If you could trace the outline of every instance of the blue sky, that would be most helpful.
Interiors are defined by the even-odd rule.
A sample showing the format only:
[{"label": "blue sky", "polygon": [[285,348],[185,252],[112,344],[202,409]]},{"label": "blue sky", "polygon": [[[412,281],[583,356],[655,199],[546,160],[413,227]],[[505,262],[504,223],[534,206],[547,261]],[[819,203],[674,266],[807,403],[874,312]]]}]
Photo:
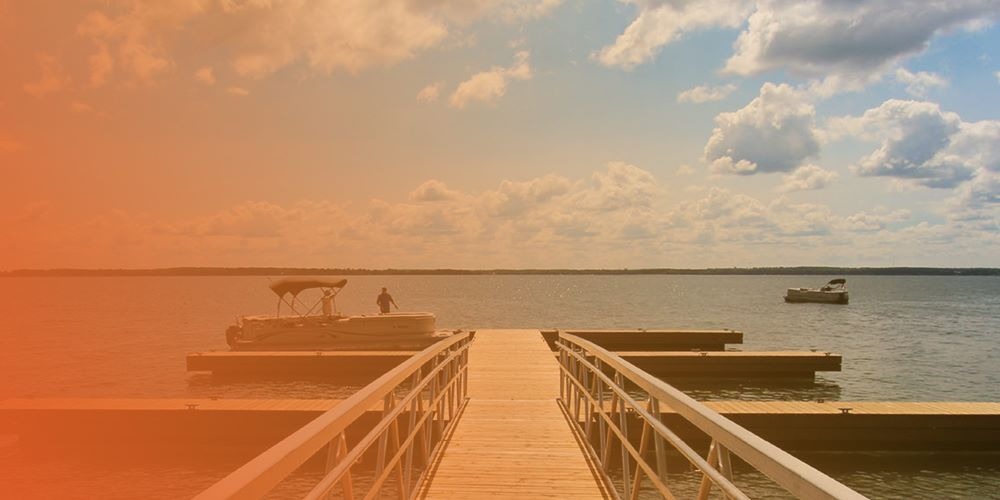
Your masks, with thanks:
[{"label": "blue sky", "polygon": [[0,2],[0,54],[9,71],[0,82],[0,163],[8,180],[1,189],[4,267],[151,267],[181,265],[269,265],[351,267],[670,267],[834,265],[1000,266],[1000,1],[927,1],[567,0],[314,0],[135,0]]}]

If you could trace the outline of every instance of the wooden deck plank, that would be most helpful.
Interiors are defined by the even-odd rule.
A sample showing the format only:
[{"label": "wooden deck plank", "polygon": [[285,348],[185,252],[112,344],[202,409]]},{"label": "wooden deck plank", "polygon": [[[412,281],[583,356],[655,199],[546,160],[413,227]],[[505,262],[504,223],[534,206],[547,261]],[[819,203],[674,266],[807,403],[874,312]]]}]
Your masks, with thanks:
[{"label": "wooden deck plank", "polygon": [[558,366],[538,330],[479,330],[470,351],[469,372],[469,401],[443,454],[432,464],[429,479],[423,486],[420,497],[429,499],[512,498],[608,498],[556,402],[558,395]]}]

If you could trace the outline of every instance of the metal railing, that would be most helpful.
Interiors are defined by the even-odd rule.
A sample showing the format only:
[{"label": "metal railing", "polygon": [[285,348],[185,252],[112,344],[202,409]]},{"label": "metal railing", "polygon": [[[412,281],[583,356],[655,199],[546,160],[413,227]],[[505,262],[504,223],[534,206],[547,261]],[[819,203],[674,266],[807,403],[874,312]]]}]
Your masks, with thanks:
[{"label": "metal railing", "polygon": [[[560,333],[557,343],[560,367],[560,403],[616,498],[638,499],[641,485],[650,486],[664,498],[675,498],[667,477],[668,445],[686,460],[702,476],[695,498],[706,499],[716,487],[725,498],[745,499],[750,497],[733,482],[732,453],[796,497],[814,499],[859,499],[863,496],[705,406],[668,384],[650,375],[614,354],[578,336]],[[660,408],[669,408],[710,438],[707,456],[703,457],[660,420]],[[630,438],[629,419],[641,422],[642,429],[637,446]],[[646,401],[639,401],[626,390],[626,380],[646,393]]]},{"label": "metal railing", "polygon": [[[414,462],[427,464],[463,410],[467,399],[467,377],[468,349],[472,339],[471,332],[462,332],[434,344],[393,369],[270,448],[194,498],[202,500],[262,498],[314,455],[327,447],[325,474],[305,497],[309,499],[327,498],[337,492],[339,498],[377,498],[390,480],[400,498],[413,498],[424,474]],[[382,419],[349,449],[346,433],[348,426],[368,411],[381,405]],[[352,472],[369,450],[376,446],[373,478],[363,492],[356,492]]]}]

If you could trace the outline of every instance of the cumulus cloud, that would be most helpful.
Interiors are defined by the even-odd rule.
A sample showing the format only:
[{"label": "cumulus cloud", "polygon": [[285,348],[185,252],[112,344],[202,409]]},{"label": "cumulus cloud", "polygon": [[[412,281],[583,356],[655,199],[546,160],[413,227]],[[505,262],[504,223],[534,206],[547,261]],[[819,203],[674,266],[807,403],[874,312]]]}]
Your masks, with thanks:
[{"label": "cumulus cloud", "polygon": [[456,191],[450,190],[443,182],[431,179],[423,183],[410,193],[409,197],[410,201],[423,202],[445,201],[457,199],[460,195]]},{"label": "cumulus cloud", "polygon": [[196,80],[206,85],[210,86],[216,84],[216,79],[214,75],[214,71],[212,67],[202,67],[195,72],[194,76]]},{"label": "cumulus cloud", "polygon": [[41,74],[37,81],[27,83],[23,85],[24,91],[35,97],[42,97],[48,94],[64,90],[70,83],[70,78],[66,75],[60,62],[54,57],[48,54],[38,54],[37,59]]},{"label": "cumulus cloud", "polygon": [[515,56],[515,60],[512,66],[506,68],[500,67],[494,67],[487,71],[480,72],[460,83],[449,99],[449,105],[454,108],[463,109],[470,103],[476,101],[488,103],[493,103],[500,99],[506,92],[509,82],[513,80],[527,80],[532,78],[532,70],[529,62],[530,52],[526,51],[519,51]]},{"label": "cumulus cloud", "polygon": [[629,208],[649,208],[661,190],[654,176],[648,171],[636,166],[623,162],[617,161],[609,163],[605,172],[595,172],[592,177],[595,188],[579,197],[578,202],[581,206],[603,211],[619,210]]},{"label": "cumulus cloud", "polygon": [[837,173],[827,170],[815,165],[805,165],[800,167],[790,174],[783,177],[783,182],[778,191],[786,192],[822,189],[830,184],[837,177]]},{"label": "cumulus cloud", "polygon": [[905,90],[911,95],[917,97],[924,97],[929,89],[935,87],[945,87],[949,84],[945,78],[935,73],[922,72],[913,73],[903,68],[898,68],[895,74],[896,80],[902,84],[906,85]]},{"label": "cumulus cloud", "polygon": [[943,111],[934,103],[913,101],[889,100],[878,107],[865,112],[858,122],[864,131],[879,139],[880,145],[876,150],[862,158],[852,169],[861,176],[884,176],[911,180],[927,187],[950,188],[972,177],[973,170],[961,155],[949,154],[948,149],[953,137],[961,129],[961,119],[957,114]]},{"label": "cumulus cloud", "polygon": [[878,231],[886,229],[890,224],[905,221],[911,218],[911,211],[904,209],[889,210],[883,207],[878,207],[871,211],[863,211],[847,216],[843,223],[844,227],[851,231]]},{"label": "cumulus cloud", "polygon": [[748,75],[776,69],[784,69],[801,76],[829,80],[817,89],[829,93],[840,89],[855,89],[875,79],[901,60],[923,51],[937,34],[972,23],[981,24],[995,22],[997,15],[996,0],[960,0],[945,2],[928,2],[921,0],[902,0],[894,2],[869,2],[834,0],[761,0],[735,44],[735,54],[726,62],[725,69],[730,73]]},{"label": "cumulus cloud", "polygon": [[701,29],[716,27],[725,27],[736,28],[744,21],[752,8],[753,2],[749,0],[708,0],[704,1],[682,0],[620,0],[624,3],[635,5],[638,12],[637,17],[613,43],[592,54],[592,57],[605,66],[631,69],[654,58],[664,46],[679,39],[685,33]]},{"label": "cumulus cloud", "polygon": [[699,86],[680,92],[677,97],[677,102],[682,103],[686,102],[695,103],[700,103],[718,101],[723,99],[736,90],[736,85],[732,84],[713,87],[709,86]]},{"label": "cumulus cloud", "polygon": [[212,215],[180,223],[169,228],[176,233],[197,236],[236,236],[244,238],[274,238],[281,237],[285,223],[299,219],[298,211],[267,202],[249,202]]},{"label": "cumulus cloud", "polygon": [[314,201],[283,203],[251,201],[180,219],[157,220],[147,215],[111,212],[77,221],[67,216],[71,208],[42,203],[0,215],[0,250],[14,267],[118,266],[145,267],[178,265],[269,265],[379,267],[686,267],[812,263],[848,255],[843,265],[875,265],[889,247],[899,259],[927,257],[929,249],[948,249],[950,258],[968,258],[987,263],[996,257],[982,253],[983,240],[997,242],[998,178],[984,176],[967,183],[968,209],[937,225],[917,220],[906,210],[877,207],[843,216],[823,204],[793,202],[784,196],[770,201],[727,189],[708,188],[687,198],[670,198],[651,172],[623,162],[613,162],[586,178],[576,180],[550,174],[524,180],[505,180],[494,188],[479,192],[453,190],[437,179],[420,183],[405,200],[377,200],[361,205]]},{"label": "cumulus cloud", "polygon": [[446,42],[456,26],[463,26],[487,16],[511,22],[544,16],[560,4],[562,0],[433,0],[289,0],[280,2],[271,0],[166,0],[155,2],[140,0],[118,0],[92,12],[77,26],[77,32],[92,41],[105,78],[114,66],[132,81],[148,82],[173,70],[177,66],[174,60],[179,34],[193,40],[202,34],[223,31],[228,34],[218,47],[238,75],[251,78],[262,78],[293,64],[302,63],[311,70],[323,74],[339,71],[355,74],[374,66],[391,65]]},{"label": "cumulus cloud", "polygon": [[132,0],[108,5],[109,12],[99,10],[91,12],[77,27],[77,33],[92,40],[97,50],[91,57],[91,79],[94,84],[103,84],[114,67],[120,67],[131,81],[148,82],[158,76],[172,71],[174,64],[166,52],[164,36],[204,11],[206,2],[194,0],[171,0],[153,3]]},{"label": "cumulus cloud", "polygon": [[761,88],[759,96],[739,111],[718,114],[716,118],[716,126],[704,149],[704,157],[715,173],[747,175],[768,172],[788,172],[801,165],[803,161],[819,153],[819,140],[815,128],[815,110],[807,94],[786,84],[776,85],[766,82]]},{"label": "cumulus cloud", "polygon": [[426,86],[419,91],[416,97],[418,101],[425,102],[434,102],[438,100],[440,92],[441,82],[436,82]]},{"label": "cumulus cloud", "polygon": [[85,102],[81,101],[73,101],[70,105],[70,110],[75,113],[80,114],[84,114],[89,113],[94,111],[94,108],[89,104]]},{"label": "cumulus cloud", "polygon": [[568,179],[550,174],[545,176],[526,181],[515,181],[505,180],[501,182],[498,189],[483,193],[478,199],[478,203],[492,216],[507,217],[517,216],[546,204],[552,200],[565,195],[571,191],[572,184]]},{"label": "cumulus cloud", "polygon": [[227,88],[226,92],[231,95],[239,97],[245,97],[249,95],[250,91],[242,87],[236,86],[232,86]]},{"label": "cumulus cloud", "polygon": [[93,87],[100,87],[106,83],[114,68],[114,60],[108,49],[107,44],[98,44],[98,50],[88,58],[90,69],[90,82]]}]

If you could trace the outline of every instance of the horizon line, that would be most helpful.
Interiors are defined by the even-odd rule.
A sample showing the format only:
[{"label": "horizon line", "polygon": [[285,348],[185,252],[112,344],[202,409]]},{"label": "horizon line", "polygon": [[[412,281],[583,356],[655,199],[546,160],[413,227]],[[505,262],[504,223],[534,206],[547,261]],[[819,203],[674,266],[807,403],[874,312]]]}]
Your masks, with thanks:
[{"label": "horizon line", "polygon": [[0,277],[81,276],[248,276],[271,275],[479,275],[495,274],[522,275],[542,274],[546,275],[569,274],[635,275],[650,274],[712,274],[716,275],[737,274],[779,275],[783,274],[906,275],[1000,275],[1000,268],[982,267],[885,266],[881,267],[827,266],[770,266],[691,268],[385,268],[381,269],[365,268],[334,268],[267,266],[241,266],[233,267],[211,266],[175,266],[158,268],[52,268],[20,269],[0,271]]}]

